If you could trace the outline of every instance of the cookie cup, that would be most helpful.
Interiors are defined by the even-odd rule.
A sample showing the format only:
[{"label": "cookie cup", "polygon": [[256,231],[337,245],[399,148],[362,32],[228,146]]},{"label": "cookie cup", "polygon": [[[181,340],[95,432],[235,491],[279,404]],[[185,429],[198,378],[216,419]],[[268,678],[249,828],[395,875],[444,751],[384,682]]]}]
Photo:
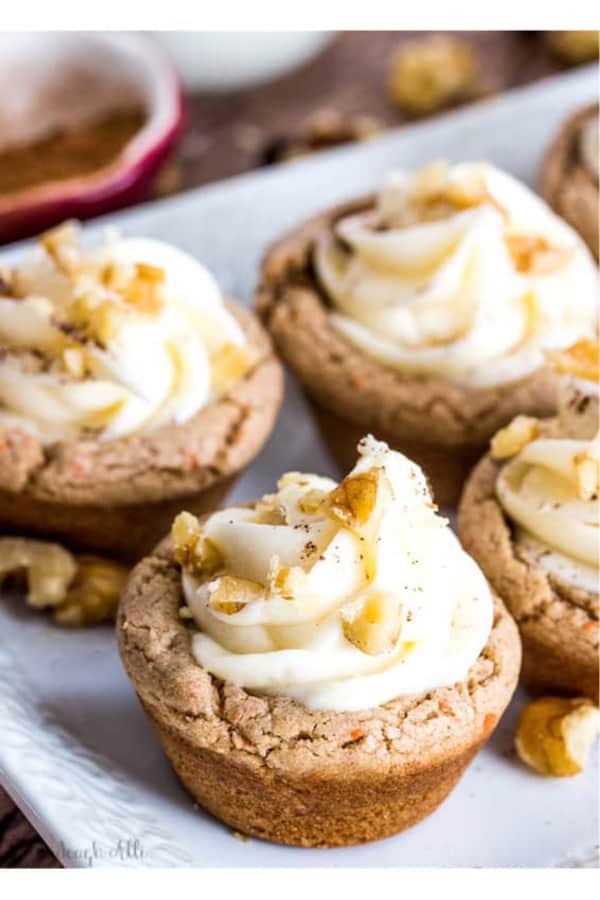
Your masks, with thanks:
[{"label": "cookie cup", "polygon": [[485,388],[467,388],[439,378],[419,376],[387,366],[349,342],[330,320],[328,300],[319,284],[312,266],[312,250],[323,231],[332,229],[338,219],[372,208],[375,197],[368,197],[337,207],[297,228],[269,249],[262,263],[261,280],[256,295],[257,310],[272,335],[278,352],[301,382],[313,406],[322,435],[336,461],[344,471],[354,456],[357,438],[368,432],[409,456],[425,470],[439,505],[455,505],[467,474],[484,451],[490,437],[519,413],[546,417],[555,410],[556,376],[546,368],[518,381]]},{"label": "cookie cup", "polygon": [[151,550],[169,529],[174,516],[184,507],[199,515],[218,507],[238,474],[259,451],[272,430],[281,403],[283,382],[281,366],[273,354],[270,339],[253,314],[229,301],[228,308],[240,324],[257,357],[250,370],[228,390],[185,423],[111,441],[89,438],[43,447],[37,439],[21,432],[0,433],[0,529],[6,533],[24,533],[60,539],[75,548],[103,553],[127,561],[136,561]]},{"label": "cookie cup", "polygon": [[520,644],[516,628],[501,602],[496,599],[494,623],[488,642],[463,683],[399,699],[372,709],[355,712],[310,710],[290,698],[257,696],[236,685],[220,681],[196,663],[192,653],[193,630],[179,614],[182,605],[181,572],[171,555],[170,541],[165,541],[132,571],[121,601],[117,629],[121,657],[134,687],[182,784],[203,808],[235,830],[278,843],[309,847],[345,846],[379,839],[404,830],[432,813],[454,787],[470,761],[490,735],[513,694],[520,666]]},{"label": "cookie cup", "polygon": [[599,702],[598,596],[558,581],[524,552],[517,552],[510,523],[496,497],[495,486],[502,464],[486,455],[475,467],[465,486],[458,513],[458,531],[463,546],[479,564],[491,585],[500,596],[517,623],[523,645],[522,681],[532,692],[584,696]]},{"label": "cookie cup", "polygon": [[581,159],[578,145],[582,126],[590,119],[598,121],[599,107],[597,103],[583,108],[566,120],[549,147],[542,165],[541,175],[542,193],[549,205],[572,226],[577,230],[597,259],[599,258],[599,212],[600,196],[598,182],[588,170]]}]

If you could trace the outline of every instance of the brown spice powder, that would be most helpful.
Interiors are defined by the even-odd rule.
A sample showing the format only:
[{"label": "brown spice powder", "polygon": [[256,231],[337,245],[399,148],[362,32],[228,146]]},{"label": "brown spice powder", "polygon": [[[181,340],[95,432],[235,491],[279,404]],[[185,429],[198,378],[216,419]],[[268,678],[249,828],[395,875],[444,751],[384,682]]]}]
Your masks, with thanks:
[{"label": "brown spice powder", "polygon": [[62,130],[42,139],[25,145],[10,147],[0,153],[0,197],[5,195],[53,181],[89,174],[113,162],[145,122],[146,115],[142,107],[114,112],[73,129]]}]

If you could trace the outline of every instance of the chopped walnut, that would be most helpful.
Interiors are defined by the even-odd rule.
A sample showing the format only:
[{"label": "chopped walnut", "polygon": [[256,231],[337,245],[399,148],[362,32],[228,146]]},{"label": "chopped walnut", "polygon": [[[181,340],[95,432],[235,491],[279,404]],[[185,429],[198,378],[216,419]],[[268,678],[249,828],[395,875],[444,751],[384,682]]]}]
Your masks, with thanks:
[{"label": "chopped walnut", "polygon": [[305,574],[299,567],[291,567],[282,564],[278,556],[274,555],[271,559],[270,563],[270,567],[267,580],[269,597],[279,596],[287,600],[293,600],[296,594],[300,592],[302,588]]},{"label": "chopped walnut", "polygon": [[290,471],[283,474],[278,480],[277,485],[280,490],[289,486],[297,486],[301,488],[309,486],[310,480],[304,473],[294,471]]},{"label": "chopped walnut", "polygon": [[39,240],[41,246],[60,272],[68,276],[78,272],[81,262],[80,248],[78,242],[77,224],[72,221],[68,221],[42,234]]},{"label": "chopped walnut", "polygon": [[592,61],[600,56],[600,35],[598,31],[549,31],[545,33],[546,43],[553,53],[566,63],[575,64]]},{"label": "chopped walnut", "polygon": [[122,294],[125,301],[141,312],[154,316],[160,312],[164,304],[162,293],[162,287],[165,281],[165,274],[164,270],[146,263],[136,263],[133,268],[133,275],[123,287]]},{"label": "chopped walnut", "polygon": [[189,512],[183,511],[174,520],[171,531],[175,560],[190,574],[198,576],[209,576],[215,574],[224,564],[223,556],[216,546],[211,540],[204,537],[198,519]]},{"label": "chopped walnut", "polygon": [[124,312],[116,301],[109,299],[98,300],[94,293],[80,295],[69,305],[67,326],[74,326],[81,335],[97,343],[101,346],[106,346],[117,334],[122,324]]},{"label": "chopped walnut", "polygon": [[68,587],[74,578],[77,567],[76,561],[72,554],[58,544],[30,539],[3,537],[0,541],[0,584],[9,575],[24,573],[28,582],[27,603],[34,608],[56,607],[64,601]]},{"label": "chopped walnut", "polygon": [[256,520],[263,524],[280,525],[286,522],[284,513],[277,501],[277,495],[273,494],[263,496],[255,505]]},{"label": "chopped walnut", "polygon": [[365,581],[369,585],[375,580],[377,564],[376,541],[376,531],[384,504],[383,497],[392,495],[391,486],[384,469],[380,467],[374,467],[367,471],[347,476],[326,498],[323,505],[323,511],[336,522],[358,534],[363,542],[361,556]]},{"label": "chopped walnut", "polygon": [[556,776],[572,776],[582,771],[587,761],[592,742],[600,730],[600,711],[586,698],[570,699],[551,697],[544,697],[527,704],[522,710],[518,721],[515,743],[518,755],[526,764],[541,774]]},{"label": "chopped walnut", "polygon": [[127,568],[110,560],[93,556],[82,555],[77,557],[77,568],[75,576],[66,593],[64,601],[53,610],[53,618],[56,624],[69,627],[83,627],[114,621],[119,600],[128,572]]},{"label": "chopped walnut", "polygon": [[104,254],[85,254],[80,246],[77,223],[69,222],[44,234],[40,239],[40,244],[59,273],[69,281],[73,298],[72,302],[60,310],[58,325],[67,333],[77,333],[79,338],[91,340],[104,346],[114,337],[121,325],[124,317],[136,313],[152,316],[158,315],[164,305],[163,289],[166,276],[164,270],[147,263],[127,263],[108,260]]},{"label": "chopped walnut", "polygon": [[297,134],[275,139],[266,148],[263,153],[263,162],[267,164],[298,159],[315,152],[352,142],[369,140],[382,132],[385,127],[381,121],[372,116],[347,114],[334,109],[325,108],[316,111],[303,122]]},{"label": "chopped walnut", "polygon": [[600,496],[600,457],[598,451],[598,440],[595,440],[589,448],[574,457],[577,483],[577,492],[579,497],[584,500],[591,500]]},{"label": "chopped walnut", "polygon": [[210,596],[209,605],[218,612],[230,615],[240,612],[248,603],[265,595],[262,585],[247,579],[223,574],[210,584]]},{"label": "chopped walnut", "polygon": [[596,382],[600,381],[600,348],[597,341],[590,339],[582,339],[569,348],[559,351],[551,351],[547,354],[550,361],[559,374],[565,374],[585,380]]},{"label": "chopped walnut", "polygon": [[68,347],[63,351],[62,358],[64,367],[70,376],[77,379],[82,379],[86,372],[86,358],[85,353],[82,349],[74,347]]},{"label": "chopped walnut", "polygon": [[215,394],[221,394],[226,388],[246,375],[252,364],[252,353],[248,347],[240,347],[232,343],[225,343],[211,359],[212,375],[212,384]]},{"label": "chopped walnut", "polygon": [[519,415],[507,426],[498,431],[491,440],[491,454],[494,459],[499,460],[506,459],[516,455],[526,446],[538,437],[540,433],[540,424],[537,419],[523,415]]},{"label": "chopped walnut", "polygon": [[394,54],[391,58],[388,83],[391,98],[402,110],[415,115],[428,114],[461,101],[477,97],[481,92],[481,74],[479,62],[475,50],[467,43],[455,37],[434,34],[405,43]]},{"label": "chopped walnut", "polygon": [[0,538],[0,583],[7,575],[25,573],[28,584],[27,602],[30,606],[40,609],[51,608],[54,622],[60,626],[79,627],[113,620],[120,595],[128,570],[123,566],[106,559],[84,555],[76,557],[60,545],[49,542],[17,538]]},{"label": "chopped walnut", "polygon": [[572,255],[572,250],[551,245],[543,236],[520,235],[515,234],[506,236],[506,243],[516,269],[520,273],[532,275],[544,275],[552,273],[567,264]]},{"label": "chopped walnut", "polygon": [[399,210],[395,202],[392,210],[381,209],[381,226],[406,227],[416,223],[432,222],[442,220],[457,212],[486,204],[493,207],[506,219],[506,211],[489,191],[485,180],[483,167],[475,167],[467,178],[453,181],[449,164],[441,159],[425,166],[415,174],[411,191]]},{"label": "chopped walnut", "polygon": [[173,522],[171,530],[175,557],[178,562],[185,567],[189,558],[194,552],[196,546],[201,537],[201,531],[200,524],[197,518],[187,511],[183,511],[176,516]]},{"label": "chopped walnut", "polygon": [[375,468],[365,472],[347,476],[328,496],[326,503],[329,515],[347,527],[356,528],[365,525],[375,509],[380,478],[382,474],[382,469]]},{"label": "chopped walnut", "polygon": [[345,638],[363,652],[370,655],[377,655],[393,650],[399,639],[402,626],[402,610],[397,598],[392,595],[379,591],[371,591],[364,599],[354,602],[342,610],[342,625]]},{"label": "chopped walnut", "polygon": [[315,514],[321,509],[328,495],[324,491],[317,489],[312,489],[306,492],[299,502],[299,507],[302,512],[309,514]]}]

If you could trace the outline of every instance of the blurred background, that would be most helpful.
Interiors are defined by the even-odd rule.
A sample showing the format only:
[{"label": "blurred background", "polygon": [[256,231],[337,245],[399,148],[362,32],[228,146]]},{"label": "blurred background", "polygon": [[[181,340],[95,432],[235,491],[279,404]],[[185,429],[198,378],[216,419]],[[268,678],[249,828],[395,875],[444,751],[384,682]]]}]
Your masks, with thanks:
[{"label": "blurred background", "polygon": [[308,32],[178,32],[142,33],[106,32],[0,33],[0,242],[4,243],[37,232],[68,216],[87,218],[156,197],[169,195],[264,166],[291,162],[308,154],[352,141],[375,139],[381,132],[462,104],[474,102],[598,57],[598,32]]}]

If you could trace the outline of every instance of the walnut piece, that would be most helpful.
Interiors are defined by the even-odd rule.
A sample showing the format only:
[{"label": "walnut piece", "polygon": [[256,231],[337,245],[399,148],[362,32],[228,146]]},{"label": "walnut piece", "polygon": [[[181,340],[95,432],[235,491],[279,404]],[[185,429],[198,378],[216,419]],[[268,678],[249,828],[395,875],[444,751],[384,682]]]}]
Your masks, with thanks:
[{"label": "walnut piece", "polygon": [[518,453],[539,436],[540,432],[540,424],[537,419],[523,415],[519,415],[507,426],[499,430],[493,437],[491,441],[491,454],[494,459],[499,460],[510,458]]},{"label": "walnut piece", "polygon": [[393,207],[381,209],[378,224],[385,229],[391,227],[408,227],[412,225],[443,220],[459,211],[485,205],[493,207],[506,220],[509,215],[487,187],[483,165],[475,166],[470,172],[459,179],[453,179],[449,163],[443,160],[437,160],[423,167],[415,173],[410,191],[404,198],[401,205],[394,203]]},{"label": "walnut piece", "polygon": [[565,350],[548,352],[548,358],[558,373],[568,375],[585,380],[596,382],[600,381],[600,348],[597,341],[583,338]]},{"label": "walnut piece", "polygon": [[265,592],[262,585],[248,579],[227,575],[223,575],[211,582],[209,606],[218,612],[231,615],[241,611],[247,603],[263,597]]},{"label": "walnut piece", "polygon": [[373,468],[366,472],[350,475],[343,479],[338,486],[328,496],[326,502],[328,514],[346,527],[359,528],[365,525],[374,511],[377,500],[381,469]]},{"label": "walnut piece", "polygon": [[284,512],[278,502],[277,494],[269,494],[262,497],[255,505],[256,520],[262,524],[281,525],[286,523]]},{"label": "walnut piece", "polygon": [[75,575],[77,567],[75,559],[71,553],[58,544],[29,539],[4,537],[0,539],[0,585],[8,575],[25,573],[28,585],[27,596],[28,605],[35,608],[56,607],[64,601],[68,587]]},{"label": "walnut piece", "polygon": [[579,497],[584,500],[591,500],[598,497],[600,493],[600,462],[599,443],[597,438],[585,451],[575,455],[574,461],[576,473],[577,485],[577,492]]},{"label": "walnut piece", "polygon": [[545,33],[545,39],[548,46],[556,56],[567,63],[576,64],[594,60],[600,55],[600,36],[598,31],[550,31]]},{"label": "walnut piece", "polygon": [[270,598],[279,596],[286,600],[293,601],[295,597],[300,595],[306,586],[306,574],[302,568],[298,566],[289,566],[282,564],[279,557],[276,555],[271,558],[269,571],[267,581],[267,596]]},{"label": "walnut piece", "polygon": [[388,82],[391,99],[404,111],[417,115],[428,114],[457,102],[475,97],[481,93],[481,74],[478,58],[473,48],[467,43],[454,37],[434,34],[405,43],[394,54],[391,59]]},{"label": "walnut piece", "polygon": [[190,574],[198,576],[209,576],[214,574],[225,565],[222,554],[212,541],[204,537],[198,519],[186,510],[177,515],[173,523],[171,531],[175,560]]},{"label": "walnut piece", "polygon": [[299,507],[302,512],[309,514],[314,514],[318,512],[322,509],[328,495],[326,492],[319,489],[313,488],[306,492],[303,497],[299,500]]},{"label": "walnut piece", "polygon": [[547,275],[561,268],[567,264],[572,256],[572,250],[551,245],[543,236],[522,235],[514,234],[506,236],[506,243],[516,269],[519,273],[533,275]]},{"label": "walnut piece", "polygon": [[346,113],[332,108],[322,108],[308,116],[294,133],[277,137],[268,143],[262,154],[262,163],[268,164],[293,161],[322,150],[353,142],[369,140],[381,133],[386,128],[382,121],[370,115]]},{"label": "walnut piece", "polygon": [[53,618],[56,624],[68,627],[83,627],[114,621],[119,600],[128,572],[127,568],[110,560],[93,556],[82,555],[77,557],[77,568],[74,578],[69,587],[63,602],[54,609]]},{"label": "walnut piece", "polygon": [[164,270],[146,263],[136,263],[133,268],[134,273],[123,288],[122,293],[125,301],[141,312],[152,316],[159,314],[164,305],[162,290],[165,280],[165,274]]},{"label": "walnut piece", "polygon": [[27,604],[38,609],[51,608],[54,622],[61,626],[80,627],[113,620],[127,572],[125,567],[106,559],[83,555],[76,557],[63,547],[55,543],[19,538],[0,538],[0,583],[8,575],[25,573],[28,585]]},{"label": "walnut piece", "polygon": [[[79,341],[91,340],[103,347],[116,335],[126,317],[133,315],[157,316],[165,306],[164,287],[166,276],[163,269],[147,263],[128,263],[107,259],[105,253],[86,254],[80,244],[77,223],[69,222],[42,235],[39,243],[58,273],[68,280],[72,301],[54,310],[57,315],[59,327],[70,333],[76,332]],[[42,293],[44,286],[34,272],[35,290]],[[50,288],[54,276],[50,274]],[[22,272],[27,277],[27,267]],[[76,370],[75,377],[80,377]]]},{"label": "walnut piece", "polygon": [[211,359],[212,375],[212,386],[216,395],[221,394],[226,388],[246,375],[254,361],[251,350],[246,347],[240,347],[230,342],[226,342],[221,347]]},{"label": "walnut piece", "polygon": [[585,767],[592,743],[600,729],[600,711],[586,698],[571,699],[552,697],[544,697],[527,704],[522,710],[518,721],[515,743],[518,755],[526,764],[541,774],[563,777],[578,774]]},{"label": "walnut piece", "polygon": [[67,221],[41,235],[38,242],[59,271],[68,276],[72,275],[79,270],[81,262],[81,255],[78,240],[78,232],[77,223],[73,221]]},{"label": "walnut piece", "polygon": [[345,637],[355,646],[366,654],[375,655],[391,651],[396,645],[400,636],[402,625],[402,614],[401,607],[396,597],[380,591],[371,591],[362,599],[354,602],[342,610],[342,626]]}]

